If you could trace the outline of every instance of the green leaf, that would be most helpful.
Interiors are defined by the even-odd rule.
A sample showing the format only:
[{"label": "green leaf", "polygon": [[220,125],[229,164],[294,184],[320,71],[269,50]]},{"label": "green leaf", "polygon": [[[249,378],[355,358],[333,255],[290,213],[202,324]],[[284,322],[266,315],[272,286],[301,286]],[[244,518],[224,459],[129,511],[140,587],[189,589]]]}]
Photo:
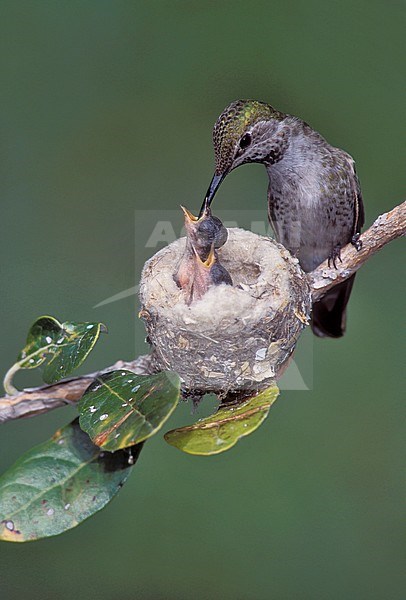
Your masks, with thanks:
[{"label": "green leaf", "polygon": [[76,420],[55,433],[51,439],[33,448],[22,456],[9,470],[0,477],[0,539],[7,541],[20,542],[30,541],[59,534],[76,526],[102,508],[115,496],[129,476],[132,466],[139,456],[142,445],[115,453],[101,452],[80,428]]},{"label": "green leaf", "polygon": [[216,414],[200,420],[191,426],[175,429],[166,433],[164,437],[169,444],[189,454],[202,455],[211,455],[220,453],[234,446],[240,438],[250,434],[258,428],[268,415],[271,406],[279,394],[279,390],[275,384],[257,395],[246,400],[242,404],[220,407]]},{"label": "green leaf", "polygon": [[82,323],[70,322],[60,323],[54,317],[44,316],[37,319],[30,328],[25,346],[18,356],[16,364],[11,368],[6,376],[4,386],[7,392],[16,393],[11,383],[12,377],[17,370],[35,368],[48,361],[43,373],[43,378],[46,383],[54,383],[64,378],[81,365],[92,350],[101,332],[107,332],[104,324],[93,322]]},{"label": "green leaf", "polygon": [[91,384],[82,397],[78,404],[80,415],[80,425],[88,434],[96,445],[108,450],[113,451],[145,440],[157,432],[173,412],[179,400],[180,386],[180,380],[177,374],[169,371],[147,376],[135,375],[131,370],[115,371],[101,375]]}]

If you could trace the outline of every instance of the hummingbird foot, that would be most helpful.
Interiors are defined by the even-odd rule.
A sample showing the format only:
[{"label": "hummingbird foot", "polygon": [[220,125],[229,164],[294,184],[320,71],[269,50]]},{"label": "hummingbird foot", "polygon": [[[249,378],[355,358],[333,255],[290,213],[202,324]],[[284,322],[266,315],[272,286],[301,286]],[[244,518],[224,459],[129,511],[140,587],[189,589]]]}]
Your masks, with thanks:
[{"label": "hummingbird foot", "polygon": [[363,245],[362,240],[360,240],[360,235],[362,235],[358,232],[353,235],[350,243],[354,246],[357,251],[360,251]]},{"label": "hummingbird foot", "polygon": [[331,264],[331,262],[336,270],[337,268],[337,262],[335,261],[340,260],[338,261],[342,262],[341,255],[341,245],[339,242],[332,250],[328,258],[328,265],[330,269]]}]

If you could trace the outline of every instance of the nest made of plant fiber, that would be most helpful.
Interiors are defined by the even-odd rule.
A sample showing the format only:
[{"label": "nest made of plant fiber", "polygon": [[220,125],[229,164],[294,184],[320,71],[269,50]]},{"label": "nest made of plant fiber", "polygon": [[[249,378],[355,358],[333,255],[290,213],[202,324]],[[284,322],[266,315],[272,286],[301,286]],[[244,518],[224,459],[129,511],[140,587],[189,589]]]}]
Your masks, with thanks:
[{"label": "nest made of plant fiber", "polygon": [[155,254],[144,266],[140,285],[141,315],[145,322],[157,369],[168,369],[177,371],[183,380],[185,389],[221,392],[245,388],[258,390],[277,375],[278,371],[291,354],[301,331],[308,321],[311,308],[310,293],[306,277],[295,258],[282,246],[271,239],[241,229],[233,228],[228,230],[229,236],[226,244],[218,250],[219,259],[231,275],[233,286],[223,284],[211,287],[202,298],[188,306],[185,302],[184,292],[176,284],[173,276],[185,250],[186,238],[181,238]]}]

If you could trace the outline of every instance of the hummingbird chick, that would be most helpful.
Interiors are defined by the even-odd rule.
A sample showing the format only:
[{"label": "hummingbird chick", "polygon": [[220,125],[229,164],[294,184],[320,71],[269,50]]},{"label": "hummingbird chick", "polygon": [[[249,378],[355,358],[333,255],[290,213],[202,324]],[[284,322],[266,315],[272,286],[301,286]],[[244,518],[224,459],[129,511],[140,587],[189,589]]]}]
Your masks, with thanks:
[{"label": "hummingbird chick", "polygon": [[182,206],[185,217],[185,224],[187,236],[185,251],[174,278],[178,286],[184,290],[186,296],[185,301],[188,305],[197,300],[201,299],[211,286],[223,284],[232,285],[232,279],[224,266],[220,264],[216,250],[224,244],[227,238],[227,231],[220,220],[212,215],[208,206],[199,219]]},{"label": "hummingbird chick", "polygon": [[225,267],[219,263],[218,256],[213,243],[210,249],[208,257],[204,262],[200,257],[193,245],[194,252],[193,277],[189,289],[189,293],[186,302],[188,304],[201,299],[210,287],[224,283],[228,285],[232,285],[232,279]]},{"label": "hummingbird chick", "polygon": [[216,250],[221,247],[227,242],[228,233],[226,228],[218,217],[212,215],[211,209],[208,201],[205,201],[202,207],[201,213],[199,217],[195,216],[182,205],[181,208],[185,217],[185,227],[188,239],[192,242],[202,261],[206,261],[213,243]]}]

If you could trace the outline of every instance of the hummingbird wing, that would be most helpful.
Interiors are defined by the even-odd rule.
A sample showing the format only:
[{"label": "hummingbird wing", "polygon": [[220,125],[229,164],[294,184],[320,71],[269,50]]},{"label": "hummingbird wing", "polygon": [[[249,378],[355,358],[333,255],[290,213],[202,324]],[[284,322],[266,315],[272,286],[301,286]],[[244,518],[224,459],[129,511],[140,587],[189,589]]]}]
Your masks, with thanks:
[{"label": "hummingbird wing", "polygon": [[[355,278],[354,275],[342,283],[337,285],[312,307],[312,317],[311,326],[314,333],[320,337],[331,337],[335,338],[340,337],[344,334],[346,326],[346,307],[350,297]],[[365,214],[360,185],[356,172],[354,159],[348,155],[352,177],[349,178],[350,186],[350,192],[354,199],[354,225],[353,234],[361,233],[360,232],[365,220]]]},{"label": "hummingbird wing", "polygon": [[360,233],[361,229],[364,224],[365,220],[365,213],[363,201],[361,192],[360,183],[356,172],[355,163],[351,157],[351,169],[353,176],[350,181],[354,198],[354,234]]}]

